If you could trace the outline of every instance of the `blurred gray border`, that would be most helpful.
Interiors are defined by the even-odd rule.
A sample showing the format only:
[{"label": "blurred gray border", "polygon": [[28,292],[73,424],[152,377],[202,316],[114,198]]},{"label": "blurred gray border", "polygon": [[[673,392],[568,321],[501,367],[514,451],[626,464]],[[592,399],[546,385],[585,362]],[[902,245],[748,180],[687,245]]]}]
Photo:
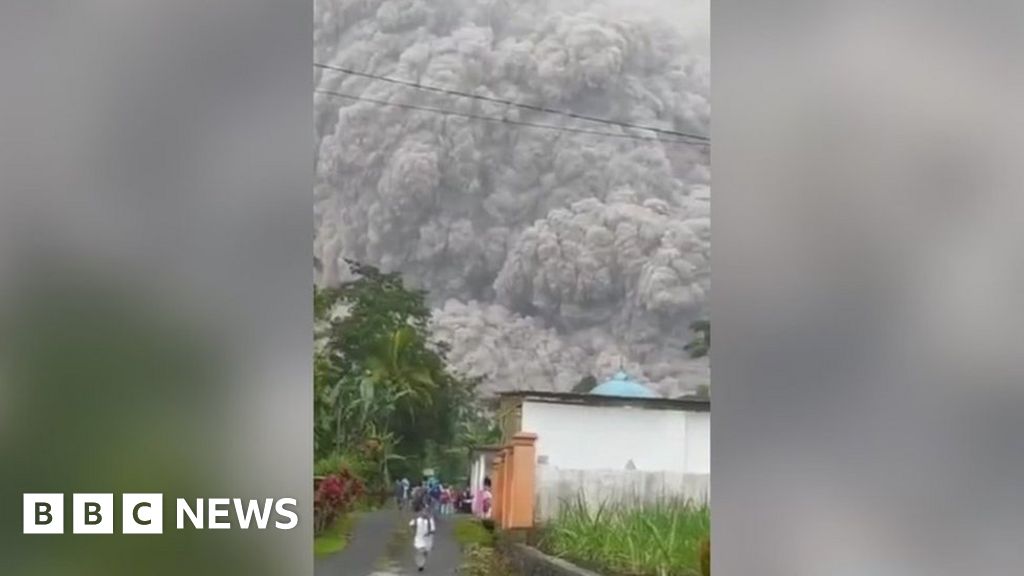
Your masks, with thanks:
[{"label": "blurred gray border", "polygon": [[714,406],[712,422],[713,567],[716,574],[823,575],[1011,574],[1024,565],[1024,490],[1022,391],[1022,246],[1024,242],[1020,116],[1022,15],[1019,3],[725,2],[714,3],[712,14],[714,135]]},{"label": "blurred gray border", "polygon": [[[0,153],[0,453],[5,471],[0,480],[0,526],[0,574],[312,574],[311,194],[312,188],[312,3],[230,0],[226,2],[117,0],[67,3],[12,2],[0,9],[0,60],[4,83]],[[129,537],[28,539],[21,535],[21,492],[87,492],[163,492],[173,509],[173,497],[299,498],[301,525],[293,531],[169,532],[158,538]]]}]

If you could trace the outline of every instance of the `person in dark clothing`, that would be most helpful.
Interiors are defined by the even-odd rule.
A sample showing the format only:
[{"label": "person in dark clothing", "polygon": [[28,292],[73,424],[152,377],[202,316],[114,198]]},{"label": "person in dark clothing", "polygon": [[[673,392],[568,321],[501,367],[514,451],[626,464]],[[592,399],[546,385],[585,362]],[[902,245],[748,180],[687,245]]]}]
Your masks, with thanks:
[{"label": "person in dark clothing", "polygon": [[400,511],[403,507],[404,501],[404,487],[400,479],[395,481],[394,486],[394,496],[396,505]]}]

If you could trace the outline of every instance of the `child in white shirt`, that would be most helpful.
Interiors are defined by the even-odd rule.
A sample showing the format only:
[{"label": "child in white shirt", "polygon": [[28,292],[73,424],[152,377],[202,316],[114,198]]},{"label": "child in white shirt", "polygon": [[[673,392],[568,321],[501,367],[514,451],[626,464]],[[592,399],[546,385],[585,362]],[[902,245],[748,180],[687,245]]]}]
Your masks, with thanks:
[{"label": "child in white shirt", "polygon": [[427,558],[432,548],[433,542],[433,536],[436,529],[436,524],[428,509],[420,502],[416,502],[415,506],[417,515],[413,520],[411,520],[409,525],[415,528],[413,544],[414,547],[417,570],[423,572]]}]

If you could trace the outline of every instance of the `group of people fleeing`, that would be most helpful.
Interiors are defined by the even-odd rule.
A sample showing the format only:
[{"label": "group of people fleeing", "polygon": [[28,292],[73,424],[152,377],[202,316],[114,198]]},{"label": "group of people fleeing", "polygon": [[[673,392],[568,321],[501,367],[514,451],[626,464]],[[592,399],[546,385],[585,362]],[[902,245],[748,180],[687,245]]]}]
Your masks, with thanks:
[{"label": "group of people fleeing", "polygon": [[425,568],[427,560],[433,547],[433,538],[437,528],[436,515],[446,516],[454,514],[460,502],[471,501],[470,507],[473,514],[481,518],[490,518],[491,510],[490,478],[484,480],[483,487],[474,494],[469,489],[459,492],[451,486],[446,486],[432,478],[425,478],[419,486],[411,487],[407,479],[396,481],[395,496],[399,509],[406,509],[410,504],[415,517],[408,524],[413,530],[413,544],[417,569],[422,572]]},{"label": "group of people fleeing", "polygon": [[470,497],[470,490],[459,491],[453,485],[446,486],[442,483],[432,479],[425,479],[420,485],[413,487],[405,477],[395,482],[395,501],[399,509],[405,509],[420,502],[433,513],[437,515],[446,516],[454,514],[462,501],[468,501]]}]

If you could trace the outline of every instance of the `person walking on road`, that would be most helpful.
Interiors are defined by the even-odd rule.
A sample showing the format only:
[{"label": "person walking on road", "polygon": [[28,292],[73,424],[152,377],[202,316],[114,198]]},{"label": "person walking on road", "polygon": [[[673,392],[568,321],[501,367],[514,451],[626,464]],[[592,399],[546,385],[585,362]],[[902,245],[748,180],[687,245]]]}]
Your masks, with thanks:
[{"label": "person walking on road", "polygon": [[450,515],[451,495],[451,488],[442,486],[440,494],[440,499],[441,515],[446,516]]},{"label": "person walking on road", "polygon": [[413,544],[417,569],[420,572],[424,571],[426,563],[433,546],[433,537],[436,530],[435,520],[430,513],[429,508],[425,506],[422,502],[418,501],[414,503],[414,509],[417,515],[410,523],[409,525],[414,528],[414,535]]},{"label": "person walking on road", "polygon": [[399,510],[403,509],[404,501],[404,491],[403,486],[401,480],[396,480],[393,489],[395,501],[396,505]]},{"label": "person walking on road", "polygon": [[432,514],[436,514],[440,513],[442,490],[442,486],[439,481],[431,486],[429,491],[431,506],[431,510]]}]

